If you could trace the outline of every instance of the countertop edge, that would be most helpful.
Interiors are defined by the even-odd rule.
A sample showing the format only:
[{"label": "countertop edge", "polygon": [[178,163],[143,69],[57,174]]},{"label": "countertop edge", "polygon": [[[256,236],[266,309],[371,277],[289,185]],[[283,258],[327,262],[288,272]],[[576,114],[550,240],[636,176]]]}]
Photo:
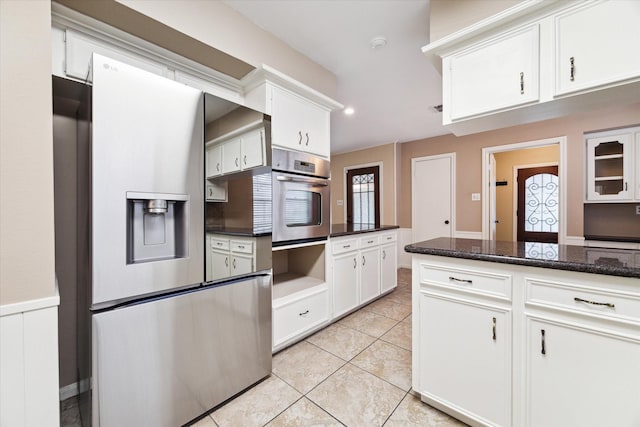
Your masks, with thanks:
[{"label": "countertop edge", "polygon": [[640,278],[640,271],[636,269],[624,267],[615,267],[603,265],[584,264],[561,261],[546,260],[497,255],[491,255],[471,252],[419,247],[409,244],[404,247],[405,252],[416,254],[441,256],[453,258],[457,258],[527,266],[570,271],[633,278]]},{"label": "countertop edge", "polygon": [[360,234],[383,231],[395,229],[399,229],[401,227],[398,225],[383,225],[378,227],[370,229],[356,230],[332,232],[329,236],[334,238],[339,237]]}]

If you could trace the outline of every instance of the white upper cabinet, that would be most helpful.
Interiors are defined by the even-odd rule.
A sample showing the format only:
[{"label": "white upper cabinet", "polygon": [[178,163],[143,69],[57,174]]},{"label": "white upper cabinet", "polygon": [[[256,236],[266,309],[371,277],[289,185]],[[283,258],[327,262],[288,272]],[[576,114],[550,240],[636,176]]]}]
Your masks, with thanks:
[{"label": "white upper cabinet", "polygon": [[457,135],[463,135],[558,117],[577,112],[638,102],[640,95],[640,1],[623,0],[548,1],[523,1],[495,15],[423,47],[423,51],[443,74],[443,124]]},{"label": "white upper cabinet", "polygon": [[242,80],[245,90],[245,105],[249,107],[263,112],[271,116],[271,145],[276,147],[305,152],[328,158],[330,154],[330,115],[331,111],[344,108],[338,102],[264,64]]},{"label": "white upper cabinet", "polygon": [[272,133],[272,145],[310,153],[326,157],[330,155],[330,112],[288,91],[277,87],[273,87],[271,97]]},{"label": "white upper cabinet", "polygon": [[206,143],[206,173],[208,179],[217,176],[257,167],[264,165],[266,158],[266,147],[264,133],[264,129],[260,128],[251,130],[234,137],[226,136],[222,136]]},{"label": "white upper cabinet", "polygon": [[449,121],[517,106],[538,100],[539,96],[538,72],[539,68],[539,34],[538,25],[530,27],[489,40],[446,58],[443,65],[449,71],[444,75],[445,87],[449,88],[450,98],[444,102],[445,110],[449,112]]},{"label": "white upper cabinet", "polygon": [[640,3],[633,0],[617,0],[615,1],[587,2],[577,2],[578,6],[559,14],[555,18],[556,46],[556,95],[560,95],[635,78],[640,74]]}]

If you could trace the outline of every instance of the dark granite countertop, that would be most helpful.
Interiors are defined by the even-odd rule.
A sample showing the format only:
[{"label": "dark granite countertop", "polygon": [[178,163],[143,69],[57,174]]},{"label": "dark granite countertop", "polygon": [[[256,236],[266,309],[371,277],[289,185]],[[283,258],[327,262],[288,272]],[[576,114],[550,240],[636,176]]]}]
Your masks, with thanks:
[{"label": "dark granite countertop", "polygon": [[437,238],[431,240],[415,243],[405,246],[405,251],[411,253],[433,255],[538,267],[625,277],[640,278],[640,250],[616,249],[563,245],[546,243],[514,242],[451,238]]},{"label": "dark granite countertop", "polygon": [[370,232],[374,232],[387,230],[400,228],[398,225],[383,225],[376,227],[369,224],[332,224],[330,237],[337,237],[350,235]]},{"label": "dark granite countertop", "polygon": [[206,226],[204,230],[208,233],[213,233],[217,234],[234,236],[251,237],[260,237],[267,236],[271,235],[271,232],[263,233],[256,233],[252,230],[254,229],[246,228],[221,227],[217,226]]}]

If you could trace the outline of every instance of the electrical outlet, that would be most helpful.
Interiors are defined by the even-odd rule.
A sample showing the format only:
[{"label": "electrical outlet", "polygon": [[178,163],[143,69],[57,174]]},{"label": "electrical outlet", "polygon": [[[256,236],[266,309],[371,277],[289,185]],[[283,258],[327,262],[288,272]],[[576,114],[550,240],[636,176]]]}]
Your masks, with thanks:
[{"label": "electrical outlet", "polygon": [[337,205],[339,206],[343,206],[343,200],[339,199],[338,201],[337,199]]},{"label": "electrical outlet", "polygon": [[472,201],[480,201],[480,193],[472,193],[471,198]]},{"label": "electrical outlet", "polygon": [[640,215],[640,205],[636,205],[636,215]]}]

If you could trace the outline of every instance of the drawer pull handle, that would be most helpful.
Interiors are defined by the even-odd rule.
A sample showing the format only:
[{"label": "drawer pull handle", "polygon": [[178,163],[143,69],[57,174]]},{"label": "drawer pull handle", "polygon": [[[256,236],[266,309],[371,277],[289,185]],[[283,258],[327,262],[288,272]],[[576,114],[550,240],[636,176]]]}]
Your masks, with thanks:
[{"label": "drawer pull handle", "polygon": [[523,94],[524,94],[524,74],[522,71],[520,74],[520,93]]},{"label": "drawer pull handle", "polygon": [[346,249],[351,247],[351,245],[343,245],[343,248]]},{"label": "drawer pull handle", "polygon": [[575,296],[574,301],[579,302],[581,302],[594,305],[610,307],[611,308],[615,308],[615,304],[611,303],[607,303],[597,302],[587,300],[576,297]]},{"label": "drawer pull handle", "polygon": [[303,316],[303,317],[307,315],[309,312],[308,308],[307,310],[301,313],[299,313],[299,316]]},{"label": "drawer pull handle", "polygon": [[493,317],[492,320],[492,337],[493,341],[496,341],[496,328],[497,322],[496,317]]},{"label": "drawer pull handle", "polygon": [[575,79],[575,70],[574,57],[570,57],[570,81],[574,81]]},{"label": "drawer pull handle", "polygon": [[370,244],[374,242],[373,240],[370,240],[366,243]]},{"label": "drawer pull handle", "polygon": [[238,248],[243,249],[246,247],[243,245],[238,245]]},{"label": "drawer pull handle", "polygon": [[545,334],[545,330],[543,329],[541,329],[541,353],[542,355],[546,355],[546,351]]},{"label": "drawer pull handle", "polygon": [[236,260],[234,257],[233,264],[233,268],[236,269]]},{"label": "drawer pull handle", "polygon": [[466,279],[461,279],[451,276],[449,276],[449,280],[459,282],[472,284],[473,283],[472,280]]}]

